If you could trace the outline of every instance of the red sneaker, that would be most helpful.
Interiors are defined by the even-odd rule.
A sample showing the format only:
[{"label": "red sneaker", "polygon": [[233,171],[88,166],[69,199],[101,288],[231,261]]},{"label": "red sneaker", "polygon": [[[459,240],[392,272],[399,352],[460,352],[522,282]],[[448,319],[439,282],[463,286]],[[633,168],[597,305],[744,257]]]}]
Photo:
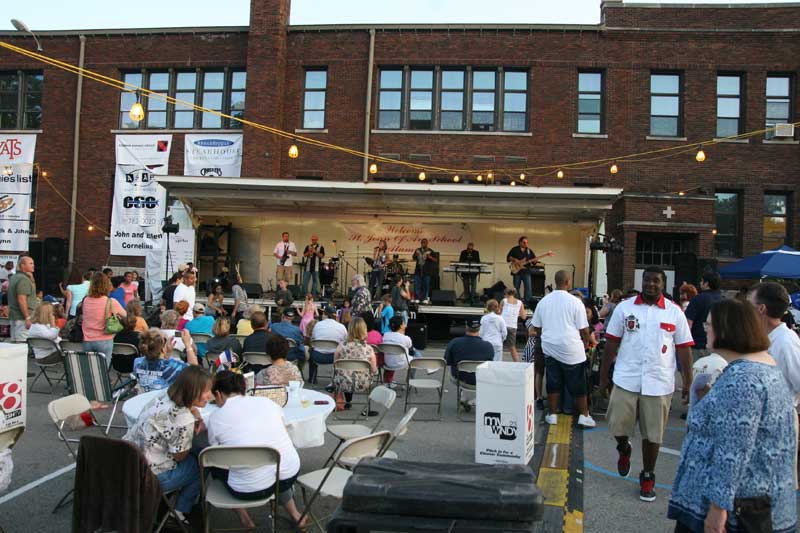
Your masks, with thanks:
[{"label": "red sneaker", "polygon": [[655,474],[652,472],[648,472],[642,471],[640,474],[640,499],[644,501],[651,502],[656,499],[656,494],[654,489],[655,485]]},{"label": "red sneaker", "polygon": [[617,445],[617,450],[619,454],[618,463],[618,471],[619,475],[623,477],[627,477],[630,471],[631,465],[630,458],[631,460],[632,448],[630,442],[627,442],[624,448],[620,446],[622,445]]}]

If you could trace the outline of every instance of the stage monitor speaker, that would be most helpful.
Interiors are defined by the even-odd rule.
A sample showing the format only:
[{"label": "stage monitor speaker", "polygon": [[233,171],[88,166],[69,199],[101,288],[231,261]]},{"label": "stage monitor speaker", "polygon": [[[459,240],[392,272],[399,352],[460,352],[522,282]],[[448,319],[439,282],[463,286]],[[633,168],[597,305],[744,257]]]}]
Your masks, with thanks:
[{"label": "stage monitor speaker", "polygon": [[410,320],[407,325],[406,330],[406,335],[411,338],[413,347],[419,350],[424,350],[427,345],[427,324],[416,320]]},{"label": "stage monitor speaker", "polygon": [[241,285],[243,290],[246,292],[248,298],[261,298],[263,293],[263,289],[261,284],[255,283],[242,283]]},{"label": "stage monitor speaker", "polygon": [[535,297],[544,297],[545,281],[546,277],[544,272],[535,272],[532,276],[532,295]]},{"label": "stage monitor speaker", "polygon": [[432,305],[447,306],[455,306],[456,299],[456,295],[455,291],[451,290],[432,290],[431,301]]},{"label": "stage monitor speaker", "polygon": [[287,287],[290,292],[291,293],[294,300],[299,300],[304,299],[305,295],[303,294],[302,293],[300,285],[288,285]]}]

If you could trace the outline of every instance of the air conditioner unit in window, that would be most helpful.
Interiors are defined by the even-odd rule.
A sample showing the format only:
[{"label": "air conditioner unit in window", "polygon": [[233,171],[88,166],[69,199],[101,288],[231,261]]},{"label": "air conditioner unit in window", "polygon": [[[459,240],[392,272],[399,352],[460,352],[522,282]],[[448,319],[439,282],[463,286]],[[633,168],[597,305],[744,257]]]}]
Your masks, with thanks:
[{"label": "air conditioner unit in window", "polygon": [[790,138],[794,138],[794,124],[790,124],[775,124],[774,137]]}]

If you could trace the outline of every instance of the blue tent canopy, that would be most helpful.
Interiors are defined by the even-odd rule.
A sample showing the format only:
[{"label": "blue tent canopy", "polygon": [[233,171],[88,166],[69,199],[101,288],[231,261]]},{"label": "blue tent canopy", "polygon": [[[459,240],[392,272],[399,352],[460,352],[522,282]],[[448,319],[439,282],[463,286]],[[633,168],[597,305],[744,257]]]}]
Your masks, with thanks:
[{"label": "blue tent canopy", "polygon": [[800,278],[800,252],[788,246],[783,246],[776,249],[763,252],[754,256],[748,257],[720,269],[721,277],[727,279],[758,279],[767,277],[774,278]]}]

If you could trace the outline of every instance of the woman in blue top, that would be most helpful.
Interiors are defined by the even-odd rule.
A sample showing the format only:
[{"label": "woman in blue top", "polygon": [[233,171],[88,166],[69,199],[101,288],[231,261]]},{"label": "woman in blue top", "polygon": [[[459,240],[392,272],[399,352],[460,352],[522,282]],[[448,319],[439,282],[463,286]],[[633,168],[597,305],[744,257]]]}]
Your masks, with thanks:
[{"label": "woman in blue top", "polygon": [[676,532],[737,532],[737,518],[734,510],[748,503],[747,499],[767,496],[771,501],[771,526],[768,530],[778,532],[794,532],[797,520],[795,485],[795,468],[797,439],[792,399],[785,381],[773,358],[766,351],[771,343],[761,328],[754,308],[749,302],[729,299],[713,304],[707,323],[708,346],[727,360],[729,364],[710,390],[688,413],[688,433],[681,450],[681,459],[673,485],[668,517],[677,521]]},{"label": "woman in blue top", "polygon": [[190,338],[189,332],[184,329],[181,333],[186,347],[187,362],[169,357],[172,347],[169,341],[158,328],[152,328],[141,335],[139,350],[143,356],[135,359],[133,366],[133,373],[137,380],[136,387],[138,392],[148,392],[152,390],[159,390],[168,388],[183,370],[190,365],[198,365],[198,361],[194,350],[194,346],[189,342]]}]

